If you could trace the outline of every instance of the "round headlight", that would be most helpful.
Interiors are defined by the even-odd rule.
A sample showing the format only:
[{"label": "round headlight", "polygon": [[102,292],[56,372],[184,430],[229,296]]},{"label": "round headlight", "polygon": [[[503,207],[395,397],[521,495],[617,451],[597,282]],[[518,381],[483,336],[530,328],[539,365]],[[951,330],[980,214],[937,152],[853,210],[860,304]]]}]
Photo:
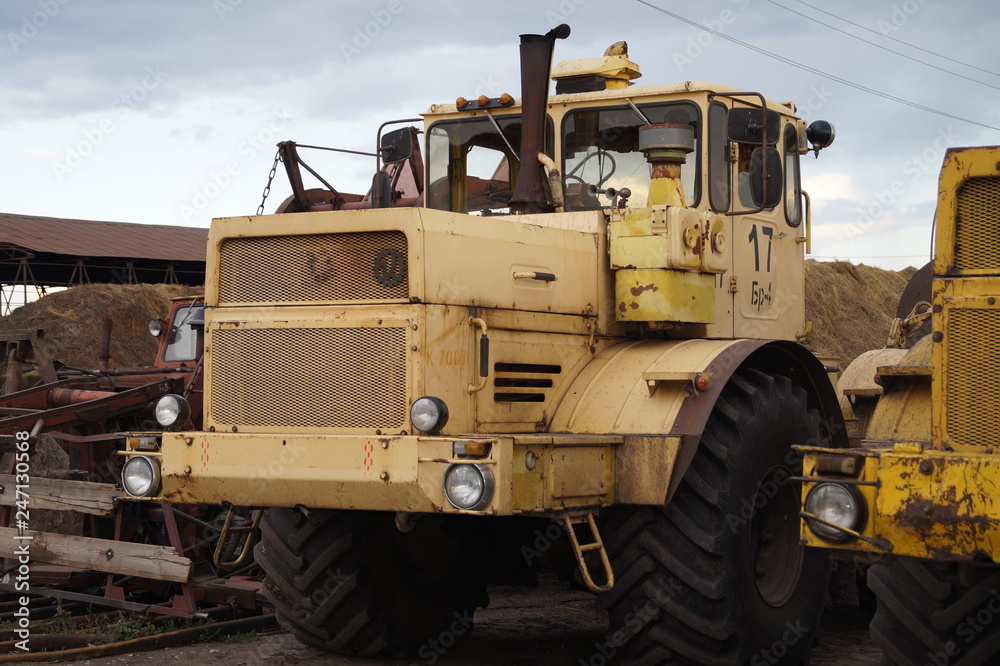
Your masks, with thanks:
[{"label": "round headlight", "polygon": [[446,496],[450,503],[457,509],[470,510],[479,510],[488,505],[492,498],[494,487],[494,481],[492,473],[486,465],[468,464],[454,464],[446,470],[443,483]]},{"label": "round headlight", "polygon": [[150,334],[154,337],[159,337],[163,332],[164,328],[164,324],[162,320],[158,319],[152,319],[148,324],[148,330]]},{"label": "round headlight", "polygon": [[411,407],[410,414],[410,420],[413,426],[421,432],[428,433],[439,431],[444,427],[448,419],[448,407],[441,399],[427,395],[416,400]]},{"label": "round headlight", "polygon": [[[857,531],[864,521],[864,501],[854,489],[837,483],[821,483],[812,488],[806,497],[805,510],[820,519]],[[853,537],[850,534],[826,524],[807,519],[810,528],[818,537],[831,541],[843,541]]]},{"label": "round headlight", "polygon": [[160,425],[165,428],[178,428],[185,424],[190,417],[190,407],[187,401],[181,396],[174,394],[167,394],[160,398],[155,407],[155,418]]},{"label": "round headlight", "polygon": [[122,487],[133,497],[152,497],[160,492],[160,471],[158,461],[145,456],[131,456],[125,463],[122,470]]}]

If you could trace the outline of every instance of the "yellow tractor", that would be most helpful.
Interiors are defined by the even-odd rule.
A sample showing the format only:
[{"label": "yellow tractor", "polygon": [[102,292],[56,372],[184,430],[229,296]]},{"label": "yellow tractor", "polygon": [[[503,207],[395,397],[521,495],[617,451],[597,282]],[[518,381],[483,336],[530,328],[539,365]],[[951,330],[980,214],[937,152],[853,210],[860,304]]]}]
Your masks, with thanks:
[{"label": "yellow tractor", "polygon": [[128,450],[123,483],[136,496],[179,503],[227,503],[256,509],[261,534],[255,557],[266,573],[265,590],[283,624],[308,644],[346,654],[435,656],[440,637],[465,634],[475,609],[486,604],[488,577],[513,560],[548,561],[592,589],[609,614],[610,630],[601,654],[658,663],[742,664],[755,658],[803,660],[815,639],[827,592],[828,556],[800,546],[797,518],[801,461],[792,444],[848,445],[828,368],[798,342],[804,335],[803,266],[809,231],[808,199],[800,186],[800,156],[831,144],[834,128],[824,121],[806,127],[791,102],[771,102],[758,93],[700,82],[630,88],[640,71],[620,42],[601,56],[551,66],[554,42],[570,33],[562,25],[544,35],[522,35],[522,92],[431,105],[421,124],[379,133],[372,191],[361,195],[304,186],[299,145],[287,141],[278,148],[293,189],[276,214],[214,220],[210,233],[206,290],[204,427],[187,428],[183,399],[164,398],[157,413],[167,432],[155,450]]},{"label": "yellow tractor", "polygon": [[831,550],[835,556],[871,562],[867,581],[878,602],[870,631],[890,664],[995,664],[1000,657],[1000,570],[995,564],[1000,554],[1000,417],[993,409],[993,397],[1000,389],[1000,363],[997,359],[1000,324],[1000,147],[951,149],[946,154],[940,176],[933,269],[923,300],[915,297],[908,328],[930,319],[929,334],[913,337],[909,349],[864,356],[849,367],[840,385],[848,403],[862,406],[866,427],[849,449],[835,450],[820,446],[798,447],[804,452],[803,543]]}]

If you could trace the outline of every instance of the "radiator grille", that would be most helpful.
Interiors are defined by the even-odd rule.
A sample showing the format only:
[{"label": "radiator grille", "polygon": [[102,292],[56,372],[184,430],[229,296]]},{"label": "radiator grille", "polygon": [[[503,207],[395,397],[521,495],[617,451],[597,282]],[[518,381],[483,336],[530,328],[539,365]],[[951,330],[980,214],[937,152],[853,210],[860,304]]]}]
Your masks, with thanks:
[{"label": "radiator grille", "polygon": [[231,238],[224,239],[220,249],[219,282],[219,305],[238,303],[302,303],[369,300],[405,300],[409,297],[407,240],[404,233],[398,231],[378,232]]},{"label": "radiator grille", "polygon": [[210,419],[220,426],[308,427],[401,429],[407,418],[406,373],[406,330],[402,328],[266,328],[242,329],[214,330],[211,335],[212,365]]},{"label": "radiator grille", "polygon": [[966,180],[956,192],[957,206],[955,237],[955,266],[956,270],[996,271],[1000,270],[1000,177],[979,177]]},{"label": "radiator grille", "polygon": [[947,316],[947,331],[944,339],[946,346],[945,358],[946,380],[944,388],[946,433],[950,444],[986,447],[1000,445],[1000,411],[992,407],[1000,403],[1000,354],[995,353],[1000,349],[1000,310],[974,309],[950,309]]}]

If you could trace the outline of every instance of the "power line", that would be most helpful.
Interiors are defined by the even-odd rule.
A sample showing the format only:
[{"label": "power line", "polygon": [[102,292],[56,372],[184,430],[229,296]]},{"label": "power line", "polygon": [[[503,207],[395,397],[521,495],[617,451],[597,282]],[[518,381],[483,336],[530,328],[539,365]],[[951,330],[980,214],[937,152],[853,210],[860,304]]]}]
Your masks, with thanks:
[{"label": "power line", "polygon": [[767,0],[768,2],[785,10],[819,24],[830,29],[883,50],[945,73],[998,90],[1000,90],[1000,87],[979,80],[944,68],[913,57],[848,32],[788,7],[772,0]]},{"label": "power line", "polygon": [[794,1],[811,8],[819,12],[864,30],[909,47],[964,66],[996,76],[1000,76],[999,73],[970,64],[930,50],[896,38],[841,17],[801,0],[794,0]]},{"label": "power line", "polygon": [[656,6],[645,0],[636,1],[664,14],[721,38],[749,49],[761,54],[789,65],[867,93],[914,108],[934,114],[1000,132],[1000,127],[994,126],[929,107],[873,89],[837,76],[802,64],[729,36],[664,9]]}]

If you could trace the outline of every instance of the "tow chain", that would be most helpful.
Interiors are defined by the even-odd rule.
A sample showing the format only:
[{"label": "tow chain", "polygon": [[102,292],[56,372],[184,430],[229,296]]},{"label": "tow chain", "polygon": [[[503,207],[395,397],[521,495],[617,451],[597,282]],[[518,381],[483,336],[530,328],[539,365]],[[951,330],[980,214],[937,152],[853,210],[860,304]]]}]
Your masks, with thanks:
[{"label": "tow chain", "polygon": [[907,317],[894,319],[891,325],[890,333],[885,346],[889,348],[903,348],[907,339],[913,336],[923,323],[931,317],[932,308],[930,303],[926,301],[920,301],[915,305]]},{"label": "tow chain", "polygon": [[274,162],[269,173],[266,186],[263,191],[262,201],[257,210],[257,216],[263,215],[265,203],[269,195],[272,182],[275,176],[278,163],[282,161],[280,150],[276,152]]}]

